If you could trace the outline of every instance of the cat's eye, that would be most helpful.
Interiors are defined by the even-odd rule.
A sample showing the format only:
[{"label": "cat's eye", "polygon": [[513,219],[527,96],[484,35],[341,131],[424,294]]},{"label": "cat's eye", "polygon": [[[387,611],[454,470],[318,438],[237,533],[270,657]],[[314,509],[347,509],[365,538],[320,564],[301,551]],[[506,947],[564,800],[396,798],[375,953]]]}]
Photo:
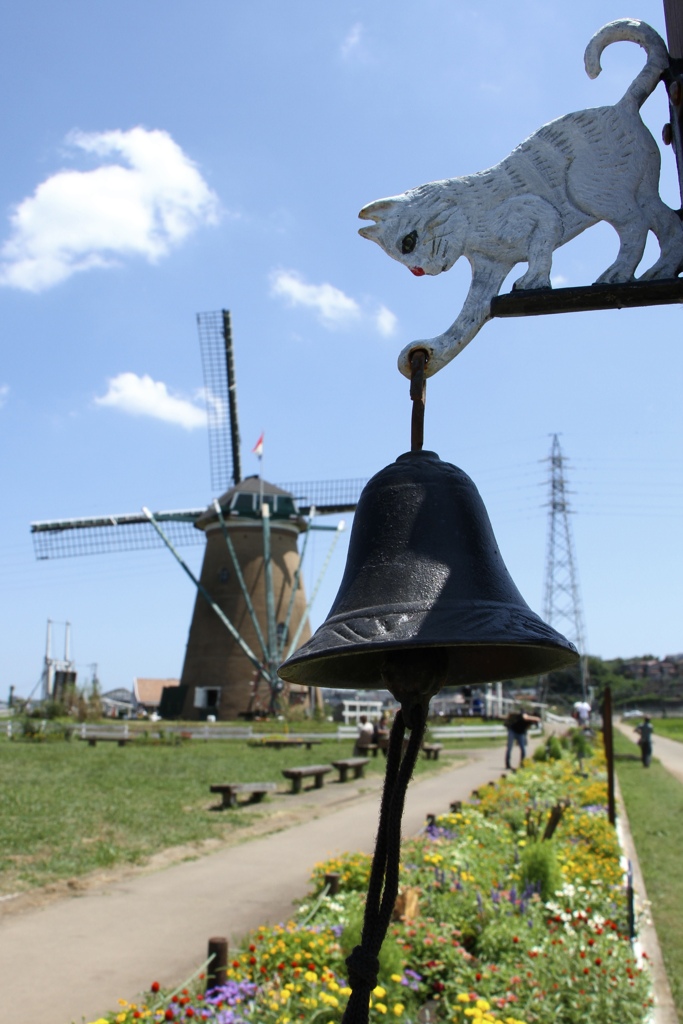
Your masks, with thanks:
[{"label": "cat's eye", "polygon": [[402,238],[401,245],[401,250],[402,254],[409,254],[414,251],[417,241],[417,231],[414,230]]}]

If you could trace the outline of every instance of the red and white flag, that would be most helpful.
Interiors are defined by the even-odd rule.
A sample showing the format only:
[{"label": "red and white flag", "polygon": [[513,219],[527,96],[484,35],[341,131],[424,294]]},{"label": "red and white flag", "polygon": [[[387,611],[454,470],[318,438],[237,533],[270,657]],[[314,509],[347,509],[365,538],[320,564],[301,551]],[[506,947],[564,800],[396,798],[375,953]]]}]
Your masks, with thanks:
[{"label": "red and white flag", "polygon": [[263,451],[264,433],[262,433],[259,438],[256,444],[252,450],[252,453],[256,454],[260,458],[262,457]]}]

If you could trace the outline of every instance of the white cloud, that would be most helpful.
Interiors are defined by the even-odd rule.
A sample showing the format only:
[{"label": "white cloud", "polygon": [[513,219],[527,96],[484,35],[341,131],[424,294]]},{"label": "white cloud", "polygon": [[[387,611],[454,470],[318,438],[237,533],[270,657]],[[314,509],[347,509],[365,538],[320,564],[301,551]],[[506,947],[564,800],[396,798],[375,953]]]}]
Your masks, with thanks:
[{"label": "white cloud", "polygon": [[122,257],[138,256],[154,263],[167,254],[201,224],[216,223],[219,203],[193,163],[166,131],[137,128],[127,131],[112,131],[90,134],[75,132],[67,138],[68,146],[103,160],[114,158],[91,170],[61,170],[45,180],[15,208],[11,216],[12,233],[0,252],[0,284],[37,293],[58,284],[77,272],[114,265]]},{"label": "white cloud", "polygon": [[0,409],[5,405],[6,400],[9,393],[9,386],[3,383],[0,387]]},{"label": "white cloud", "polygon": [[370,324],[382,337],[389,337],[395,333],[398,322],[396,316],[384,305],[375,306],[372,310],[368,302],[363,306],[339,289],[328,283],[316,285],[306,282],[302,275],[295,271],[282,269],[270,273],[271,295],[283,299],[291,307],[302,307],[314,310],[322,324],[329,329],[340,328],[363,321]]},{"label": "white cloud", "polygon": [[[207,426],[207,413],[204,407],[183,397],[171,394],[163,382],[155,381],[148,375],[139,376],[131,372],[124,372],[108,380],[108,389],[105,395],[94,399],[95,404],[102,407],[110,407],[132,416],[143,416],[178,425],[188,430]],[[203,392],[196,397],[199,399],[204,397]]]},{"label": "white cloud", "polygon": [[395,333],[398,321],[396,316],[386,307],[382,305],[375,315],[375,321],[377,329],[383,337],[390,337]]},{"label": "white cloud", "polygon": [[340,49],[341,55],[344,59],[349,59],[353,54],[357,52],[361,43],[363,28],[362,24],[358,22],[354,24],[343,41]]},{"label": "white cloud", "polygon": [[325,326],[335,327],[360,318],[360,307],[356,301],[334,286],[327,283],[316,285],[306,283],[300,275],[294,271],[278,270],[271,275],[271,294],[285,299],[291,307],[301,306],[314,309]]}]

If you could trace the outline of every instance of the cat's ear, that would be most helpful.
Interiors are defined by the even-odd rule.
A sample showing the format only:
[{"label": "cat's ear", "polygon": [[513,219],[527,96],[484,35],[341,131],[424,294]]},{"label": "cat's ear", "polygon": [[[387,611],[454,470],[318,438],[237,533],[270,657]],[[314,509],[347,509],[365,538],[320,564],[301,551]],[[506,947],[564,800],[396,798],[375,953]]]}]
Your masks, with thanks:
[{"label": "cat's ear", "polygon": [[358,215],[360,219],[376,221],[376,223],[359,229],[359,234],[364,237],[372,240],[376,240],[376,236],[380,233],[382,221],[388,218],[395,209],[396,204],[396,200],[391,198],[377,200],[371,203],[362,208]]}]

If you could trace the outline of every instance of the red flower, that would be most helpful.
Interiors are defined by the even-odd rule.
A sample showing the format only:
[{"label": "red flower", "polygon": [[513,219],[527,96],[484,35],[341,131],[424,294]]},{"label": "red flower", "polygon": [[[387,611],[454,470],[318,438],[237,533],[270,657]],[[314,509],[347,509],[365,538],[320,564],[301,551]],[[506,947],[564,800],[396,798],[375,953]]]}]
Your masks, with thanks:
[{"label": "red flower", "polygon": [[256,949],[255,945],[251,944],[249,947],[249,951],[253,953]]},{"label": "red flower", "polygon": [[170,1021],[174,1019],[174,1013],[172,1009],[171,1008],[167,1008],[165,1012],[164,1018]]},{"label": "red flower", "polygon": [[445,987],[444,983],[440,981],[435,981],[433,984],[433,988],[435,992],[439,992],[439,993],[443,991]]},{"label": "red flower", "polygon": [[255,965],[257,961],[256,962],[256,958],[252,956],[249,960],[250,965]]},{"label": "red flower", "polygon": [[315,964],[311,963],[309,963],[308,966],[308,970],[311,971],[315,971]]},{"label": "red flower", "polygon": [[512,942],[516,944],[517,942],[518,944],[519,940],[517,936],[513,936],[512,938]]},{"label": "red flower", "polygon": [[156,993],[159,991],[160,987],[158,981],[154,981],[151,985],[150,988],[151,992]]},{"label": "red flower", "polygon": [[284,963],[281,963],[277,965],[277,970],[280,971],[284,971],[286,966]]},{"label": "red flower", "polygon": [[595,959],[595,964],[599,967],[602,963],[601,957],[600,959],[599,957]]},{"label": "red flower", "polygon": [[590,970],[588,967],[586,967],[583,969],[583,973],[585,974],[588,974]]},{"label": "red flower", "polygon": [[232,967],[235,969],[239,968],[240,964],[239,965],[239,961],[236,960],[232,962]]},{"label": "red flower", "polygon": [[186,1011],[186,1018],[190,1018],[194,1017],[194,1011],[192,1007],[188,1007]]},{"label": "red flower", "polygon": [[477,973],[475,976],[475,980],[479,982],[480,981],[482,980],[482,975],[481,973]]}]

